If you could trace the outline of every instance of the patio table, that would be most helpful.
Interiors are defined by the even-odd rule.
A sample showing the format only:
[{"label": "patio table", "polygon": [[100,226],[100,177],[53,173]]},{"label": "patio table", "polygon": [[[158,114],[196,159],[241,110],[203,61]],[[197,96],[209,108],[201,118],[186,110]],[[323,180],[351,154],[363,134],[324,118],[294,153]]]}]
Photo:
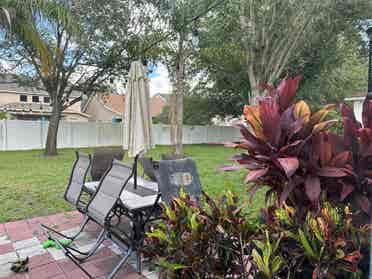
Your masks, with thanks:
[{"label": "patio table", "polygon": [[[156,199],[158,195],[158,184],[155,182],[146,180],[141,177],[137,177],[137,189],[135,189],[134,184],[134,180],[132,177],[129,181],[127,185],[124,189],[121,195],[121,200],[123,206],[130,210],[139,210],[148,208],[153,206]],[[85,183],[84,187],[85,191],[93,195],[99,185],[99,181],[94,181]]]}]

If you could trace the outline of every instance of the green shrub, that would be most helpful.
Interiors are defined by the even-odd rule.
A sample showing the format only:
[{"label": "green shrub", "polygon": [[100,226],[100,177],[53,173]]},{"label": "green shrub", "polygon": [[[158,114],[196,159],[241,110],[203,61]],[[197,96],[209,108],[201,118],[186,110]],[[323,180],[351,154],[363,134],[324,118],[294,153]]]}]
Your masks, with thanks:
[{"label": "green shrub", "polygon": [[[318,213],[314,214],[310,212],[307,214],[306,219],[303,223],[296,223],[296,209],[285,204],[274,212],[274,222],[271,222],[266,228],[273,236],[278,235],[282,236],[279,248],[284,270],[283,275],[286,274],[291,278],[331,278],[367,278],[369,273],[364,263],[369,261],[369,226],[357,227],[353,225],[352,218],[353,215],[347,206],[343,208],[337,207],[332,207],[329,203],[325,203],[321,208]],[[288,278],[279,276],[278,278]]]},{"label": "green shrub", "polygon": [[245,249],[253,234],[254,230],[245,217],[237,197],[230,192],[226,192],[221,198],[216,201],[212,200],[207,194],[203,193],[203,201],[199,204],[183,193],[180,198],[174,199],[170,207],[164,206],[163,218],[164,222],[160,223],[148,233],[146,253],[154,258],[161,269],[163,278],[181,278],[185,279],[204,278],[230,278],[248,278],[251,264],[248,260]]}]

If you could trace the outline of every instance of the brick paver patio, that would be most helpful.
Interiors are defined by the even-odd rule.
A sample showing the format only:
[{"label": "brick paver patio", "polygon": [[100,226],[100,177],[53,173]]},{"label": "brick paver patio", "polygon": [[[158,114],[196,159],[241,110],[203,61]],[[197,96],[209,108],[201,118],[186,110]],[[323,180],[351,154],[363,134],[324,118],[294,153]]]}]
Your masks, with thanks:
[{"label": "brick paver patio", "polygon": [[[40,223],[52,226],[58,230],[66,232],[71,232],[75,231],[82,220],[82,215],[77,211],[42,217],[37,217],[31,219],[0,224],[0,278],[13,279],[44,279],[48,278],[63,279],[81,279],[89,278],[69,260],[65,256],[62,251],[55,248],[44,249],[41,243],[47,239],[40,227]],[[117,247],[110,241],[105,241],[98,253],[89,260],[83,264],[87,271],[95,278],[103,279],[112,269],[119,259],[118,255],[119,251]],[[145,264],[142,276],[136,273],[134,268],[130,263],[119,272],[115,278],[124,279],[157,278],[156,274],[148,271]],[[98,232],[98,227],[91,222],[76,243],[79,248],[88,249],[92,244]],[[24,257],[30,257],[29,270],[27,273],[20,273],[16,274],[10,271],[11,262]]]}]

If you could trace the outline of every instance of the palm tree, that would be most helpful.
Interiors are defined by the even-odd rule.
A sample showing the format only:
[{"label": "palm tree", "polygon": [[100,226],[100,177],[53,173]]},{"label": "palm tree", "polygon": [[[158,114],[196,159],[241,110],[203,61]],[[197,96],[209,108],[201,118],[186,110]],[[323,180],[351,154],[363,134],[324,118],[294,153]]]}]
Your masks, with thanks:
[{"label": "palm tree", "polygon": [[72,36],[78,35],[78,26],[72,18],[68,4],[63,2],[46,0],[0,0],[0,31],[5,32],[9,39],[13,39],[21,44],[28,54],[27,58],[31,60],[34,67],[39,78],[50,95],[54,108],[50,119],[45,154],[48,155],[57,155],[57,134],[61,111],[63,107],[58,100],[51,95],[56,94],[46,87],[54,81],[60,78],[56,73],[58,67],[63,67],[63,51],[56,47],[43,37],[43,33],[38,28],[38,24],[46,22],[54,22],[64,30],[68,30],[68,34]]},{"label": "palm tree", "polygon": [[11,18],[9,10],[4,7],[1,7],[0,10],[0,26],[7,26],[5,27],[10,28],[11,26]]},{"label": "palm tree", "polygon": [[5,31],[8,36],[16,36],[21,41],[39,53],[40,61],[44,73],[48,73],[49,66],[52,61],[52,56],[36,28],[36,23],[35,18],[44,18],[55,19],[63,23],[64,26],[76,30],[75,25],[69,11],[65,5],[57,3],[56,1],[40,0],[4,0],[0,2],[0,30]]}]

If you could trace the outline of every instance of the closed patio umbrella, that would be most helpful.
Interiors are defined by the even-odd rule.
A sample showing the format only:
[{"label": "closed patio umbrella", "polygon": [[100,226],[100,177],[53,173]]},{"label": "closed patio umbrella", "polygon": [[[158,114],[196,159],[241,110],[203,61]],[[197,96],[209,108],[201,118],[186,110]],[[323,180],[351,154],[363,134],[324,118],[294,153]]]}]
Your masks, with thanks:
[{"label": "closed patio umbrella", "polygon": [[[150,108],[149,84],[145,68],[140,61],[136,61],[131,64],[125,101],[123,139],[123,148],[128,151],[129,157],[137,157],[141,154],[143,154],[150,150],[154,145],[152,133],[152,121]],[[137,160],[135,160],[135,169],[136,167]]]}]

